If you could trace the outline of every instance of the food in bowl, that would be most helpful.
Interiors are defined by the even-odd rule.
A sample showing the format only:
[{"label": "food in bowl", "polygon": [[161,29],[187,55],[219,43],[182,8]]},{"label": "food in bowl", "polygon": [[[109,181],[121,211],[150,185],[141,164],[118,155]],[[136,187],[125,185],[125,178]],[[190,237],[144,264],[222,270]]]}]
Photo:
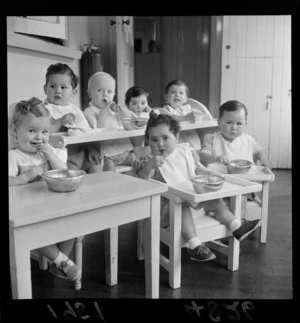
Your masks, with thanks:
[{"label": "food in bowl", "polygon": [[196,192],[199,193],[203,193],[211,191],[215,191],[221,189],[221,188],[226,180],[224,176],[220,175],[198,175],[191,178],[191,181]]},{"label": "food in bowl", "polygon": [[135,117],[137,118],[122,118],[122,123],[125,130],[131,130],[142,129],[145,127],[148,120],[147,118]]},{"label": "food in bowl", "polygon": [[247,160],[241,159],[237,159],[229,162],[227,168],[228,166],[228,172],[231,174],[244,174],[248,173],[253,164],[253,163]]},{"label": "food in bowl", "polygon": [[49,189],[56,192],[68,192],[75,191],[80,185],[84,176],[86,175],[86,172],[82,170],[72,170],[64,169],[62,170],[52,170],[45,172],[42,176],[45,180]]}]

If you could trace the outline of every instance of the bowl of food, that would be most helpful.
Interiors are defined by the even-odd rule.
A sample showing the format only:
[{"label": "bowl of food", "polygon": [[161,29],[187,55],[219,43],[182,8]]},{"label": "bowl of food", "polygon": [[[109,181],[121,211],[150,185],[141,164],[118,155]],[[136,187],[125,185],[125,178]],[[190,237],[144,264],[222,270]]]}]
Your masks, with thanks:
[{"label": "bowl of food", "polygon": [[125,130],[135,130],[142,129],[145,127],[148,120],[147,118],[136,117],[134,118],[122,118],[122,123]]},{"label": "bowl of food", "polygon": [[195,190],[197,193],[201,193],[220,190],[226,180],[224,176],[220,175],[214,175],[216,174],[212,175],[198,175],[191,178],[191,181]]},{"label": "bowl of food", "polygon": [[253,164],[250,161],[242,159],[237,159],[229,162],[227,167],[230,174],[247,174]]},{"label": "bowl of food", "polygon": [[75,191],[81,184],[83,178],[86,174],[86,172],[82,170],[74,170],[64,169],[62,170],[51,170],[46,172],[41,176],[44,178],[49,189],[56,192],[68,192]]}]

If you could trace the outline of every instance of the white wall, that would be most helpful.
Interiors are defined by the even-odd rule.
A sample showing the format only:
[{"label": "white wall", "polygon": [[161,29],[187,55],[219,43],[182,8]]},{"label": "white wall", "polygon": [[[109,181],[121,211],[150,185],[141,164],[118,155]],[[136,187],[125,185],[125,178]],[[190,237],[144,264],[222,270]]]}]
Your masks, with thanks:
[{"label": "white wall", "polygon": [[[7,59],[8,85],[8,103],[29,99],[34,96],[42,100],[45,98],[43,87],[45,83],[45,76],[48,66],[57,62],[62,62],[68,64],[78,76],[79,70],[79,65],[78,60],[70,59],[53,55],[20,49],[8,48]],[[72,103],[79,106],[80,93],[73,98]]]}]

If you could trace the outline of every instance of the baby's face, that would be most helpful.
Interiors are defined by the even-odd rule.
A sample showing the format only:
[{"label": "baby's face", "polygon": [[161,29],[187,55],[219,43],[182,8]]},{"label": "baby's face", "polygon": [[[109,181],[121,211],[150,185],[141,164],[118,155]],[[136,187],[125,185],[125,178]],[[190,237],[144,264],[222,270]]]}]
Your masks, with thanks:
[{"label": "baby's face", "polygon": [[44,90],[47,97],[48,102],[52,103],[52,104],[64,106],[70,104],[70,101],[72,97],[76,94],[76,89],[73,90],[71,83],[71,77],[66,74],[54,74],[49,76],[49,80],[47,84],[44,86]]},{"label": "baby's face", "polygon": [[186,87],[183,85],[172,85],[169,89],[167,93],[165,95],[165,99],[168,104],[174,108],[174,109],[179,108],[185,103],[186,103],[187,99]]},{"label": "baby's face", "polygon": [[150,128],[148,133],[149,137],[149,143],[152,153],[154,156],[159,155],[167,156],[171,154],[174,150],[176,147],[177,143],[179,139],[179,132],[176,136],[171,132],[168,126],[164,124],[162,124],[155,127]]},{"label": "baby's face", "polygon": [[99,77],[95,79],[94,79],[90,86],[88,93],[94,105],[100,108],[104,108],[105,107],[112,102],[115,94],[115,82],[113,79],[106,77]]},{"label": "baby's face", "polygon": [[18,148],[25,153],[35,155],[37,151],[37,145],[43,143],[48,143],[51,129],[51,123],[49,117],[41,117],[37,118],[31,113],[27,113],[23,118],[18,125],[14,129],[16,136],[18,144]]},{"label": "baby's face", "polygon": [[141,95],[137,97],[132,97],[129,102],[128,108],[133,112],[138,114],[144,111],[144,110],[148,105],[148,101],[146,96],[145,95]]},{"label": "baby's face", "polygon": [[230,142],[241,135],[244,131],[246,124],[246,118],[245,111],[244,109],[240,109],[237,111],[224,111],[222,117],[218,119],[218,122],[220,131],[225,139]]}]

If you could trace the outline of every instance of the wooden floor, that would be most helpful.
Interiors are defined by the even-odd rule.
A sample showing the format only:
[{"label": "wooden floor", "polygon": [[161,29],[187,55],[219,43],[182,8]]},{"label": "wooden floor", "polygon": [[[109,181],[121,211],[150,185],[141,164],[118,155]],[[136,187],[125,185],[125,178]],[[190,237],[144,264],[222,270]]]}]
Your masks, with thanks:
[{"label": "wooden floor", "polygon": [[[241,243],[239,270],[233,273],[226,268],[226,256],[218,254],[215,260],[202,263],[193,262],[187,257],[186,250],[182,248],[182,285],[181,289],[173,290],[168,287],[168,274],[161,266],[160,271],[160,298],[219,299],[284,299],[288,300],[293,298],[292,269],[292,214],[291,191],[291,171],[281,170],[274,170],[275,180],[270,186],[268,235],[266,244],[259,244],[259,229],[254,232]],[[133,223],[119,228],[119,258],[118,285],[109,288],[105,283],[104,248],[104,236],[102,232],[85,236],[83,243],[83,288],[79,291],[75,291],[72,282],[54,277],[46,271],[40,270],[36,261],[31,261],[32,269],[33,299],[56,298],[145,298],[144,262],[136,259],[137,224]]]}]

